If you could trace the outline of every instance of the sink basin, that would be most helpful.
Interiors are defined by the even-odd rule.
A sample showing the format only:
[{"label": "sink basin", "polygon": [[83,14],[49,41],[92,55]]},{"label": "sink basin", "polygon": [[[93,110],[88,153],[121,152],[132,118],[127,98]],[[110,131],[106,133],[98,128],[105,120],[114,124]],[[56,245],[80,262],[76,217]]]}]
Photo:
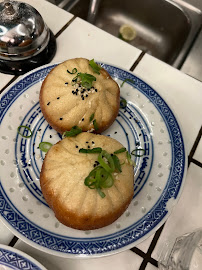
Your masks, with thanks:
[{"label": "sink basin", "polygon": [[[180,0],[176,0],[176,2],[168,0],[116,0],[101,0],[93,22],[96,26],[113,35],[118,37],[120,25],[129,24],[135,29],[137,34],[134,40],[130,41],[130,44],[151,55],[175,67],[179,68],[182,64],[201,26],[202,18],[200,10]],[[68,0],[64,8],[73,14],[87,21],[90,2],[90,0],[75,1],[75,5],[73,5],[71,0],[71,7],[68,7]]]}]

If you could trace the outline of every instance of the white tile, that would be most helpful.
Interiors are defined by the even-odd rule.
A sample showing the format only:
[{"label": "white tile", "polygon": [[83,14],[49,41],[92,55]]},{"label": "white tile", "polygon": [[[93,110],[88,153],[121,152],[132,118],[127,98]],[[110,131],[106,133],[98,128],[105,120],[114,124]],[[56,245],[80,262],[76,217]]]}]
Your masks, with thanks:
[{"label": "white tile", "polygon": [[189,167],[187,177],[183,191],[178,203],[174,208],[172,213],[168,219],[162,232],[155,248],[152,254],[152,257],[157,260],[158,260],[164,247],[177,237],[189,232],[191,232],[196,229],[202,226],[202,217],[201,213],[202,199],[202,168],[192,163]]},{"label": "white tile", "polygon": [[182,131],[184,134],[185,144],[187,147],[187,153],[189,153],[192,147],[196,137],[198,133],[202,123],[202,84],[198,81],[168,65],[149,55],[145,55],[137,66],[134,71],[135,75],[142,79],[157,91],[168,104],[171,109],[175,115],[182,127]]},{"label": "white tile", "polygon": [[195,152],[193,158],[202,163],[202,138],[201,138]]},{"label": "white tile", "polygon": [[157,270],[158,268],[149,263],[148,263],[145,269],[146,270]]},{"label": "white tile", "polygon": [[147,253],[149,247],[151,243],[154,236],[154,234],[152,235],[142,242],[136,246],[138,248],[144,252]]},{"label": "white tile", "polygon": [[41,15],[43,18],[43,19],[47,25],[52,31],[55,34],[74,16],[64,10],[59,8],[51,3],[46,1],[32,0],[16,0],[18,1],[27,3],[34,7]]},{"label": "white tile", "polygon": [[65,61],[64,60],[77,57],[84,57],[90,59],[94,58],[96,60],[105,62],[124,68],[129,69],[133,64],[138,57],[141,51],[132,46],[125,42],[115,37],[87,22],[77,17],[57,39],[58,49],[56,55],[53,62]]},{"label": "white tile", "polygon": [[142,258],[136,254],[131,251],[127,251],[114,255],[100,258],[92,259],[68,259],[55,256],[42,252],[30,246],[19,240],[14,247],[26,253],[34,258],[42,264],[49,270],[104,270],[110,270],[114,269],[119,270],[130,270],[139,269],[142,262]]},{"label": "white tile", "polygon": [[8,245],[14,236],[14,234],[6,227],[2,221],[0,221],[0,244]]},{"label": "white tile", "polygon": [[11,75],[0,73],[0,90],[15,76]]}]

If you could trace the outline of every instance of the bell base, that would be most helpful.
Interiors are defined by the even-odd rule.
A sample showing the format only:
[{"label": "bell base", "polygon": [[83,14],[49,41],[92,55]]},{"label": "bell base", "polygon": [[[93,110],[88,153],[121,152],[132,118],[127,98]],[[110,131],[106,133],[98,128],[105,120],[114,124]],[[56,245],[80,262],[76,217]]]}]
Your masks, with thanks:
[{"label": "bell base", "polygon": [[35,56],[31,57],[27,59],[16,61],[4,60],[0,59],[0,72],[2,73],[14,75],[22,75],[29,71],[34,69],[40,66],[47,64],[52,60],[55,55],[56,51],[56,40],[54,35],[50,29],[50,39],[48,44],[44,50]]}]

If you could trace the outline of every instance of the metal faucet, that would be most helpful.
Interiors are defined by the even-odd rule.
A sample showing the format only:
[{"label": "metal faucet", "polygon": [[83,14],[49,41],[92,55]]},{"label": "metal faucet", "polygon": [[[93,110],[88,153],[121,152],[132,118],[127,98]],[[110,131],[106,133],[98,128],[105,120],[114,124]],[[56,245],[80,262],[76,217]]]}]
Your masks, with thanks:
[{"label": "metal faucet", "polygon": [[90,23],[94,24],[96,17],[97,12],[100,4],[101,0],[90,0],[90,3],[88,13],[87,21]]}]

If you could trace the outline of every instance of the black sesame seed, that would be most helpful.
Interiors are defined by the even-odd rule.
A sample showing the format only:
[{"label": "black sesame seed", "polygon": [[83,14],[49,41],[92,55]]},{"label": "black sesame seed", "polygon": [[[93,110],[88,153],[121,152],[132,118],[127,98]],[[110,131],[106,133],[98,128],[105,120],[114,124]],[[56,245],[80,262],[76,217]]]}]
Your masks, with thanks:
[{"label": "black sesame seed", "polygon": [[124,114],[125,113],[128,111],[124,110]]},{"label": "black sesame seed", "polygon": [[88,95],[85,96],[88,97]]},{"label": "black sesame seed", "polygon": [[126,133],[126,136],[128,136],[128,133]]},{"label": "black sesame seed", "polygon": [[84,97],[82,97],[82,100],[84,100]]},{"label": "black sesame seed", "polygon": [[78,145],[76,145],[76,148],[78,148]]},{"label": "black sesame seed", "polygon": [[91,88],[92,89],[94,89],[93,85]]},{"label": "black sesame seed", "polygon": [[60,97],[57,97],[57,99],[60,99]]},{"label": "black sesame seed", "polygon": [[142,134],[139,134],[140,137]]},{"label": "black sesame seed", "polygon": [[82,121],[84,121],[84,118],[82,118]]},{"label": "black sesame seed", "polygon": [[89,143],[87,140],[86,143]]},{"label": "black sesame seed", "polygon": [[118,114],[118,117],[122,115]]},{"label": "black sesame seed", "polygon": [[88,147],[89,148],[90,148],[89,144]]},{"label": "black sesame seed", "polygon": [[129,117],[129,119],[132,119],[132,117]]},{"label": "black sesame seed", "polygon": [[94,164],[93,167],[95,168],[97,165],[98,164]]},{"label": "black sesame seed", "polygon": [[39,149],[39,147],[36,148]]},{"label": "black sesame seed", "polygon": [[40,131],[41,131],[41,127],[40,129],[37,130]]},{"label": "black sesame seed", "polygon": [[52,135],[51,135],[48,137],[52,138]]},{"label": "black sesame seed", "polygon": [[31,166],[30,162],[28,165],[29,166]]},{"label": "black sesame seed", "polygon": [[72,90],[73,95],[74,93],[74,91]]},{"label": "black sesame seed", "polygon": [[92,143],[93,144],[95,144],[93,140]]},{"label": "black sesame seed", "polygon": [[61,120],[63,120],[62,116],[60,119]]},{"label": "black sesame seed", "polygon": [[35,152],[33,152],[33,155],[35,155]]},{"label": "black sesame seed", "polygon": [[48,102],[47,105],[50,105],[50,102]]},{"label": "black sesame seed", "polygon": [[76,93],[77,92],[80,90],[76,89]]},{"label": "black sesame seed", "polygon": [[114,134],[117,134],[117,131],[115,131]]},{"label": "black sesame seed", "polygon": [[95,89],[95,92],[97,92],[97,89]]}]

